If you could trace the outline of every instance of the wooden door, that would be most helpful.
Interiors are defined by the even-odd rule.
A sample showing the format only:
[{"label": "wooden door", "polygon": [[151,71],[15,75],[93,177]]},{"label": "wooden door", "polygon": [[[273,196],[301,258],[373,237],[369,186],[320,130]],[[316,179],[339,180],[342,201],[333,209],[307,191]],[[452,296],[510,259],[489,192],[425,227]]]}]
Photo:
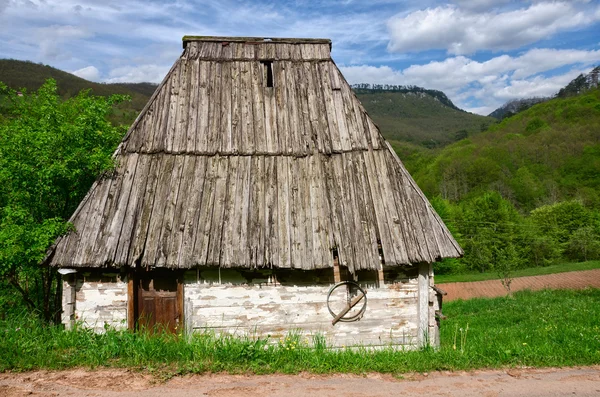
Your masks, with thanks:
[{"label": "wooden door", "polygon": [[182,329],[182,285],[180,276],[177,272],[170,270],[164,270],[160,269],[147,272],[141,272],[137,274],[136,303],[136,323],[135,325],[137,330],[147,330],[151,332],[159,331],[163,330],[169,332],[176,333]]}]

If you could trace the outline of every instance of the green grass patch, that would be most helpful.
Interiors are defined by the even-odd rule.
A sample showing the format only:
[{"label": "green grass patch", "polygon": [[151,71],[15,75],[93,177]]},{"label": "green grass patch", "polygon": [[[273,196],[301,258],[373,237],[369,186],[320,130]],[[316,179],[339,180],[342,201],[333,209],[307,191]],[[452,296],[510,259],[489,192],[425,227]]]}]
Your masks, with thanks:
[{"label": "green grass patch", "polygon": [[[515,270],[513,273],[513,277],[535,276],[559,273],[575,271],[591,270],[600,268],[600,261],[588,261],[586,262],[563,263],[544,267],[538,267]],[[451,275],[436,275],[435,278],[436,285],[439,284],[457,282],[469,282],[491,280],[499,279],[500,278],[496,272],[490,271],[492,272],[480,273],[470,273]]]},{"label": "green grass patch", "polygon": [[444,312],[449,318],[442,323],[442,345],[438,351],[429,348],[416,351],[404,351],[391,347],[383,350],[355,349],[327,349],[322,338],[306,339],[302,334],[290,334],[285,339],[275,341],[268,338],[238,337],[217,337],[211,333],[195,334],[189,338],[166,335],[153,335],[107,330],[106,334],[95,334],[89,331],[62,331],[56,327],[43,327],[37,322],[25,317],[0,322],[0,371],[22,371],[38,369],[62,369],[74,367],[124,367],[143,370],[157,371],[163,376],[173,376],[177,374],[227,371],[233,373],[297,373],[301,371],[316,373],[357,373],[376,372],[396,374],[437,370],[465,370],[477,368],[494,368],[510,366],[560,366],[600,364],[600,289],[587,289],[577,291],[555,290],[516,293],[513,298],[478,299],[450,302],[444,306]]}]

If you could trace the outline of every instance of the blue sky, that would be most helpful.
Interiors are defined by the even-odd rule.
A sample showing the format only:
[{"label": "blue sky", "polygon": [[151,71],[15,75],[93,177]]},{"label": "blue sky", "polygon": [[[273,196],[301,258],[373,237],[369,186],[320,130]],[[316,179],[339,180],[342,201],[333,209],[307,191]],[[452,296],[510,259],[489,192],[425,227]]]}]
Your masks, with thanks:
[{"label": "blue sky", "polygon": [[140,0],[0,0],[0,58],[10,58],[44,63],[94,81],[105,82],[160,82],[182,51],[181,38],[185,35],[202,35],[330,38],[333,43],[333,57],[350,83],[382,83],[420,86],[444,91],[458,107],[477,113],[487,114],[507,101],[516,98],[552,95],[576,76],[600,64],[600,0],[545,1],[541,0],[456,0],[452,1],[414,0],[395,1],[387,0],[354,1],[318,0],[259,1],[207,0],[144,1]]}]

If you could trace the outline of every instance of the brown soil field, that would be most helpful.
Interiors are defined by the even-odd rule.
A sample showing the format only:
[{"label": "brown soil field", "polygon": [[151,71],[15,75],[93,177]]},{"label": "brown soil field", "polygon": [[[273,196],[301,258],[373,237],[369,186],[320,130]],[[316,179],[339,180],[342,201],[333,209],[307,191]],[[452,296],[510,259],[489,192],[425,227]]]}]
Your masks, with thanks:
[{"label": "brown soil field", "polygon": [[[547,289],[581,289],[591,287],[600,288],[600,269],[593,270],[559,273],[547,275],[514,278],[511,285],[511,289],[513,292],[526,289],[534,290]],[[448,292],[443,301],[449,301],[459,299],[467,299],[479,297],[494,297],[507,295],[507,292],[500,280],[487,280],[489,281],[448,283],[436,285],[441,289]]]}]

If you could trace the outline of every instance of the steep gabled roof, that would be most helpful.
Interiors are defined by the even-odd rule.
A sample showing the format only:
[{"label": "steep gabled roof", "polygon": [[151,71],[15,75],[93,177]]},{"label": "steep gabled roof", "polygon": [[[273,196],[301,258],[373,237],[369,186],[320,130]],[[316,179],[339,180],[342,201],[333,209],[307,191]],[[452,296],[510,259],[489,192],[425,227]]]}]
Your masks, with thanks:
[{"label": "steep gabled roof", "polygon": [[286,39],[186,37],[182,54],[128,132],[116,152],[117,170],[98,179],[71,219],[76,230],[58,240],[49,263],[65,267],[134,266],[189,268],[196,266],[301,268],[308,269],[332,267],[332,250],[337,249],[341,263],[353,271],[379,267],[379,242],[387,265],[401,265],[463,255],[460,248],[363,108],[330,56],[330,40],[315,39]]}]

